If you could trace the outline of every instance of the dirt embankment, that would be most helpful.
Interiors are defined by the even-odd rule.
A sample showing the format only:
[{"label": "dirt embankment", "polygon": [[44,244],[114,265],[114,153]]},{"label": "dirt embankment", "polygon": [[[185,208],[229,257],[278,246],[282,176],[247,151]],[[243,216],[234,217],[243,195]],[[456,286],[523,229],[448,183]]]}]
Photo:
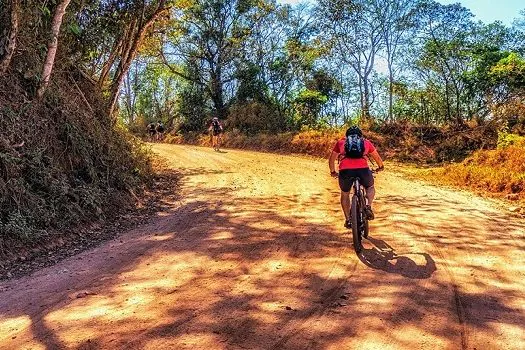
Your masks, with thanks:
[{"label": "dirt embankment", "polygon": [[156,145],[155,150],[181,172],[180,193],[148,224],[122,234],[120,238],[26,277],[0,283],[0,348],[200,348],[333,349],[348,348],[371,349],[521,349],[525,348],[524,243],[525,221],[511,218],[487,201],[469,194],[439,188],[407,180],[391,170],[377,176],[376,220],[371,224],[371,239],[366,241],[363,256],[357,257],[353,251],[349,234],[342,226],[336,182],[328,176],[326,162],[304,157],[295,157],[227,150],[223,154],[199,147]]}]

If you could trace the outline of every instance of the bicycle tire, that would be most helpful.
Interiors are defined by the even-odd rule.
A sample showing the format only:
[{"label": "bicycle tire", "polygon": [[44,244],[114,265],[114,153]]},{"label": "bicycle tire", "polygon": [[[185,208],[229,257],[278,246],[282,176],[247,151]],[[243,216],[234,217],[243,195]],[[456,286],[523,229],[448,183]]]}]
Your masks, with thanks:
[{"label": "bicycle tire", "polygon": [[351,211],[352,231],[354,250],[359,254],[362,249],[361,238],[360,221],[359,219],[360,215],[359,200],[357,196],[353,194],[351,204]]},{"label": "bicycle tire", "polygon": [[[368,238],[369,232],[369,221],[367,215],[365,211],[364,203],[362,203],[361,208],[361,217],[363,221],[363,230],[362,237],[364,238]],[[363,201],[367,193],[363,192]]]}]

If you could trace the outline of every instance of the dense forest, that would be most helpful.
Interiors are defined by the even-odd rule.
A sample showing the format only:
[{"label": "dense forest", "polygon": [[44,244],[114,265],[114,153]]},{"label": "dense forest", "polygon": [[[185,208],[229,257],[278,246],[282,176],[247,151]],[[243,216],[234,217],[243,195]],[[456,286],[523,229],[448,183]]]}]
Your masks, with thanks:
[{"label": "dense forest", "polygon": [[[509,27],[497,22],[487,24],[475,20],[471,12],[459,4],[443,5],[436,1],[396,0],[381,1],[369,0],[322,0],[292,7],[271,1],[181,1],[173,3],[167,15],[152,27],[137,56],[124,76],[120,101],[120,115],[127,125],[143,128],[144,121],[163,120],[176,130],[201,130],[212,115],[228,120],[228,126],[248,133],[296,130],[306,127],[338,126],[361,117],[383,122],[408,121],[424,124],[460,126],[472,121],[479,124],[497,118],[505,119],[509,127],[523,133],[523,119],[518,120],[516,110],[523,110],[525,75],[525,13],[517,14],[513,25]],[[104,58],[115,56],[127,22],[113,17],[111,25],[121,25],[107,41],[106,50],[99,50],[87,69],[94,74],[105,73]],[[80,36],[93,37],[101,18],[108,17],[97,12],[95,24],[86,16]]]}]

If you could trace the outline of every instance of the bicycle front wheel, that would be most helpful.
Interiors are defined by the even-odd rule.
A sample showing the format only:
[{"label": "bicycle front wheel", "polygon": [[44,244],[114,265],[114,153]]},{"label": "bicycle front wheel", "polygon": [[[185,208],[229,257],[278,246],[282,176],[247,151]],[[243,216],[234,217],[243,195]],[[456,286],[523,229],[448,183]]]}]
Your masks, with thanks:
[{"label": "bicycle front wheel", "polygon": [[359,204],[359,200],[357,196],[353,194],[351,204],[351,212],[352,230],[354,250],[359,254],[362,250],[361,235],[361,224],[360,215],[361,209]]}]

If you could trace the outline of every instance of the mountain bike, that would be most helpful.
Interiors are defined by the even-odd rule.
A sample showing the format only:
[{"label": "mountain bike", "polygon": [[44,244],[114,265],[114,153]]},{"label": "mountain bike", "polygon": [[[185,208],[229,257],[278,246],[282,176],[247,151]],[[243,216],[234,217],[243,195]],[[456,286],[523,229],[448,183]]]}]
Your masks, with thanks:
[{"label": "mountain bike", "polygon": [[354,250],[359,254],[362,249],[362,239],[368,237],[369,231],[369,224],[367,215],[365,209],[368,201],[366,195],[366,190],[360,183],[359,178],[354,178],[352,186],[353,192],[351,200],[351,217],[352,231]]},{"label": "mountain bike", "polygon": [[[368,238],[369,230],[369,221],[366,212],[366,208],[368,201],[365,187],[360,184],[359,178],[353,178],[352,183],[351,192],[353,192],[351,199],[351,206],[350,210],[351,218],[352,232],[354,249],[358,255],[362,250],[362,238]],[[379,171],[379,168],[374,170],[371,170],[374,175]]]}]

